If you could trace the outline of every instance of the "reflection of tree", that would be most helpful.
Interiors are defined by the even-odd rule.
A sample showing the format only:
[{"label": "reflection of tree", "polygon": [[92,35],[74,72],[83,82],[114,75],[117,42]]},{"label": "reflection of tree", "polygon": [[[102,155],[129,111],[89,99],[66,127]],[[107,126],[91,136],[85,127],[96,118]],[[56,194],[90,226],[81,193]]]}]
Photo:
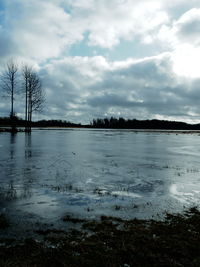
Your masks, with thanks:
[{"label": "reflection of tree", "polygon": [[12,200],[17,198],[17,191],[14,186],[13,183],[13,181],[11,180],[8,185],[8,189],[5,193],[5,198],[9,200]]},{"label": "reflection of tree", "polygon": [[31,134],[32,133],[29,132],[25,133],[25,159],[27,158],[31,158],[32,156],[32,146],[31,148],[32,144],[31,138]]},{"label": "reflection of tree", "polygon": [[[21,195],[20,197],[24,199],[32,196],[31,185],[32,184],[34,179],[33,178],[32,174],[33,170],[28,167],[26,167],[25,169],[24,167],[23,180],[23,186],[22,190]],[[26,132],[25,135],[25,145],[24,150],[25,154],[25,159],[31,159],[32,157],[32,139],[31,132]],[[28,162],[24,161],[25,164]]]},{"label": "reflection of tree", "polygon": [[32,196],[32,193],[30,189],[30,184],[28,183],[24,183],[22,188],[17,190],[17,188],[14,184],[13,180],[12,180],[8,182],[8,187],[6,188],[2,187],[1,189],[0,187],[0,195],[1,199],[10,200],[23,199],[28,198]]},{"label": "reflection of tree", "polygon": [[33,194],[30,187],[30,183],[24,183],[23,185],[22,192],[20,194],[20,198],[24,199],[29,198],[33,195]]},{"label": "reflection of tree", "polygon": [[10,146],[11,144],[10,153],[10,158],[13,159],[14,159],[15,151],[16,136],[16,133],[11,133],[10,136]]},{"label": "reflection of tree", "polygon": [[[25,199],[31,197],[33,193],[32,192],[32,188],[34,183],[37,176],[35,173],[35,169],[32,164],[33,164],[32,159],[32,145],[31,134],[25,133],[25,139],[23,140],[23,136],[18,134],[10,133],[9,140],[8,139],[9,145],[9,151],[7,155],[7,164],[1,169],[0,176],[5,177],[0,184],[0,199],[7,200]],[[24,141],[24,145],[20,142]]]},{"label": "reflection of tree", "polygon": [[3,172],[3,177],[5,174],[6,179],[3,181],[3,185],[0,189],[0,197],[3,199],[12,200],[17,198],[17,191],[15,185],[14,187],[14,182],[13,177],[15,180],[16,174],[16,142],[17,134],[13,132],[11,133],[10,134],[10,148],[7,160],[7,166],[2,171],[6,173],[4,174]]}]

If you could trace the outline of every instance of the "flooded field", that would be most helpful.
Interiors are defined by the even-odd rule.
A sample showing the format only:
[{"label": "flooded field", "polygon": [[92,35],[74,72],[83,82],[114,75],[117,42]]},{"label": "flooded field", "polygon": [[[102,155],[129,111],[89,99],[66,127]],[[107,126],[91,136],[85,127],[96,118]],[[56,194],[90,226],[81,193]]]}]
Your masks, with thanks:
[{"label": "flooded field", "polygon": [[129,130],[68,129],[63,130],[56,129],[52,130],[33,130],[32,134],[19,133],[15,135],[0,133],[0,213],[5,213],[14,221],[13,228],[19,226],[24,229],[30,228],[40,223],[62,227],[62,216],[70,216],[78,218],[97,219],[100,215],[105,215],[126,218],[161,218],[165,212],[179,211],[189,206],[199,205],[200,195],[200,137],[198,133],[192,134],[180,134],[164,132],[136,132]]}]

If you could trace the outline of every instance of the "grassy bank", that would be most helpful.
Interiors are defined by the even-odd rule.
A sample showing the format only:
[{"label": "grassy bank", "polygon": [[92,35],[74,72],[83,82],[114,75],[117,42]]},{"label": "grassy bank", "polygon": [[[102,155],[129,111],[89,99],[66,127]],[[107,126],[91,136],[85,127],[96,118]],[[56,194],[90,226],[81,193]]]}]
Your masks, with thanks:
[{"label": "grassy bank", "polygon": [[[102,217],[100,222],[92,221],[73,222],[76,223],[81,223],[81,230],[64,231],[57,229],[46,230],[40,229],[36,233],[43,236],[43,242],[31,239],[27,239],[16,245],[16,240],[12,239],[0,239],[0,265],[5,267],[10,266],[71,266],[125,266],[123,267],[133,266],[200,266],[200,212],[195,208],[193,208],[182,215],[178,214],[174,215],[167,214],[165,221],[143,220],[136,219],[127,221],[116,218],[106,217]],[[2,227],[10,227],[3,215],[2,220]]]}]

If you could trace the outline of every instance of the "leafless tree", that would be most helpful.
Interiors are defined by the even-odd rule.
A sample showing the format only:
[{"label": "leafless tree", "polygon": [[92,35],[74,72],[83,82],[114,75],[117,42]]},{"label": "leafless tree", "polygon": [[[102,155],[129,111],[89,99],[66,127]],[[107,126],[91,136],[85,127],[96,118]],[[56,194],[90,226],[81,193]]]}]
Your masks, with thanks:
[{"label": "leafless tree", "polygon": [[11,108],[10,113],[11,124],[12,130],[11,130],[13,133],[16,132],[15,118],[14,105],[15,96],[17,92],[17,87],[18,71],[18,67],[17,63],[10,59],[7,63],[4,70],[3,71],[0,76],[1,84],[1,86],[4,92],[4,96],[6,96],[10,97]]},{"label": "leafless tree", "polygon": [[26,65],[28,64],[24,64],[22,65],[22,69],[23,85],[23,91],[25,94],[25,119],[26,123],[28,119],[28,97],[29,85],[29,81],[31,74],[32,70],[32,66]]},{"label": "leafless tree", "polygon": [[29,86],[28,97],[29,103],[28,107],[29,121],[32,121],[32,113],[36,111],[39,112],[41,112],[43,108],[44,100],[44,94],[42,88],[42,84],[40,79],[36,72],[32,72],[29,79]]},{"label": "leafless tree", "polygon": [[28,66],[29,65],[24,65],[22,69],[24,83],[23,86],[25,89],[25,113],[26,127],[26,131],[30,132],[31,131],[31,127],[32,117],[33,112],[38,112],[42,111],[45,99],[42,87],[42,84],[40,79],[37,73],[33,71],[32,67]]},{"label": "leafless tree", "polygon": [[6,65],[4,70],[1,74],[1,84],[2,88],[4,91],[6,96],[10,97],[11,107],[10,117],[11,119],[12,125],[12,129],[13,131],[15,127],[14,124],[14,97],[16,93],[17,85],[17,79],[18,65],[13,60],[9,60]]}]

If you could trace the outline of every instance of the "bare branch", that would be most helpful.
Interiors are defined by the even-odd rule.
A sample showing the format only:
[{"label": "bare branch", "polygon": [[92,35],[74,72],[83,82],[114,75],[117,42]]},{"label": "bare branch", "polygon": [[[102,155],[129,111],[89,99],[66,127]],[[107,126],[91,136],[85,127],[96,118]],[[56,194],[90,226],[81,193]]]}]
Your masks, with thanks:
[{"label": "bare branch", "polygon": [[18,66],[13,60],[9,60],[6,65],[5,68],[5,69],[0,76],[1,86],[1,87],[7,96],[9,96],[11,101],[11,114],[10,112],[11,118],[14,114],[14,95],[16,94],[17,78]]},{"label": "bare branch", "polygon": [[42,84],[40,79],[37,73],[33,71],[32,67],[28,66],[29,65],[24,65],[22,69],[23,81],[24,81],[23,86],[25,89],[26,98],[25,115],[25,120],[28,121],[28,125],[27,130],[30,131],[31,124],[30,124],[32,120],[32,116],[33,112],[41,112],[44,106],[45,98],[42,88]]}]

